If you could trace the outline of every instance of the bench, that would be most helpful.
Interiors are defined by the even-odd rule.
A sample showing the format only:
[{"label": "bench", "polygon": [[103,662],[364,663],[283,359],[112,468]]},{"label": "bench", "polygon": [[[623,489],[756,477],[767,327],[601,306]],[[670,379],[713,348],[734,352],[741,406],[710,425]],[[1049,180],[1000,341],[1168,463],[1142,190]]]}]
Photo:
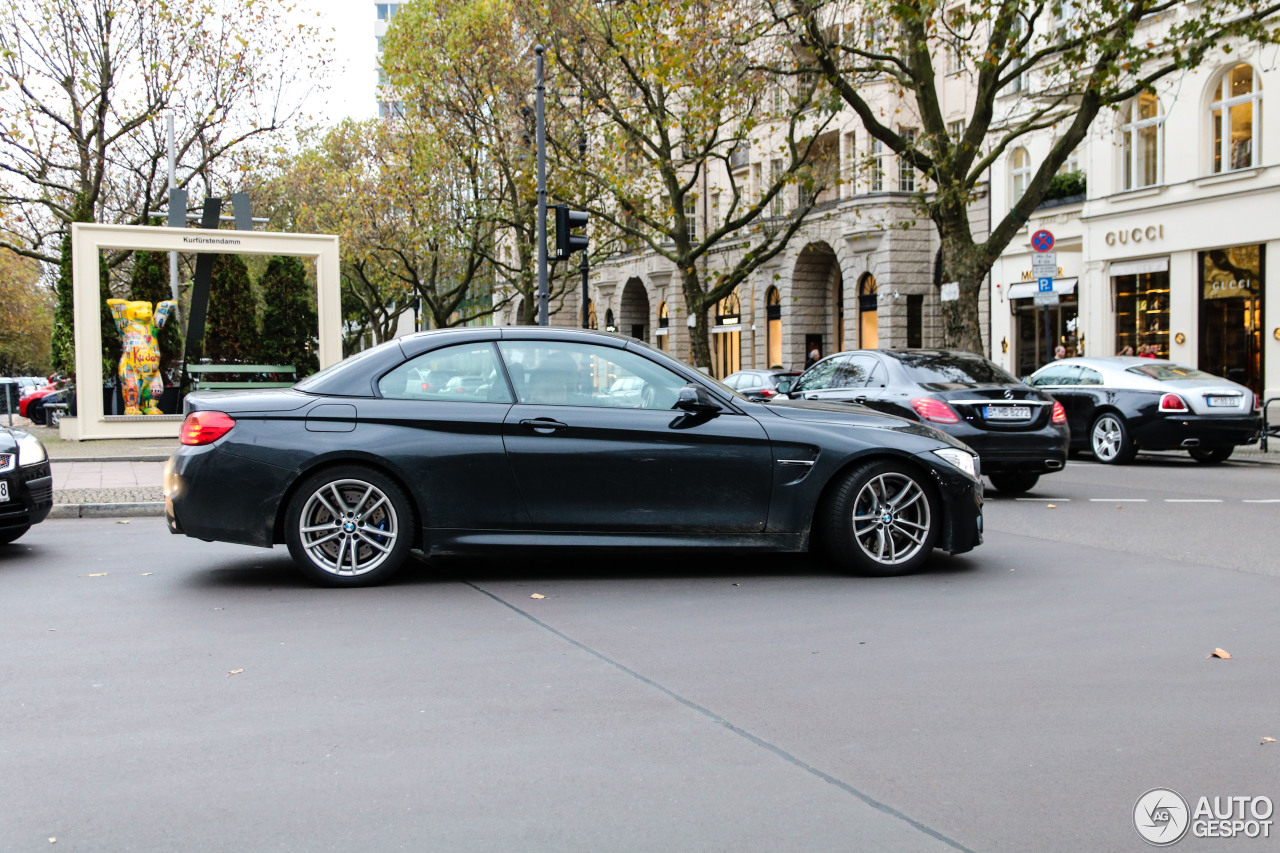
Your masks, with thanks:
[{"label": "bench", "polygon": [[235,390],[292,387],[297,380],[279,381],[266,379],[260,380],[219,380],[212,377],[251,374],[296,374],[296,368],[292,365],[263,365],[259,364],[225,365],[198,364],[187,366],[186,371],[193,379],[193,390],[205,391],[218,390]]}]

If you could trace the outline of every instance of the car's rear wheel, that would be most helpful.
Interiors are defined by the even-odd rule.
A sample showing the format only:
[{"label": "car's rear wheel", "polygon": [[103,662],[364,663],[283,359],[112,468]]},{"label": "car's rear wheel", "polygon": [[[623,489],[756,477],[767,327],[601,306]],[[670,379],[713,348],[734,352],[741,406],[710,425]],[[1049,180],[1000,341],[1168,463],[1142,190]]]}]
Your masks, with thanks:
[{"label": "car's rear wheel", "polygon": [[379,472],[359,466],[343,466],[322,471],[310,477],[296,490],[286,517],[286,538],[291,555],[304,574],[321,584],[348,587],[374,585],[385,581],[401,568],[413,544],[414,516],[410,501],[398,484]]},{"label": "car's rear wheel", "polygon": [[854,573],[877,576],[892,576],[916,571],[927,560],[938,538],[942,518],[933,486],[925,474],[898,462],[883,461],[864,464],[849,471],[833,493],[826,507],[824,526],[824,541],[833,560],[842,567]]},{"label": "car's rear wheel", "polygon": [[1192,458],[1203,464],[1219,464],[1227,460],[1232,454],[1234,450],[1234,446],[1229,445],[1227,446],[1190,448],[1189,453]]},{"label": "car's rear wheel", "polygon": [[30,525],[26,526],[0,531],[0,545],[6,545],[15,541],[25,534],[30,529]]},{"label": "car's rear wheel", "polygon": [[1090,432],[1090,446],[1096,460],[1105,464],[1125,464],[1131,461],[1136,454],[1137,448],[1133,442],[1123,418],[1114,413],[1106,412],[1096,418]]},{"label": "car's rear wheel", "polygon": [[992,484],[999,492],[1011,494],[1023,494],[1034,488],[1039,479],[1040,475],[1036,473],[1014,472],[994,473],[989,475]]}]

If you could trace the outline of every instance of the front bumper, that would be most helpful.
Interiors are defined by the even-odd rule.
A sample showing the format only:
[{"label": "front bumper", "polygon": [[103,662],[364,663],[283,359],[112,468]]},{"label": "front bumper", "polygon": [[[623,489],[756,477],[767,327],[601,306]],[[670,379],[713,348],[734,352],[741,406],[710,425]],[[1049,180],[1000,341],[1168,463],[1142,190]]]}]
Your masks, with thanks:
[{"label": "front bumper", "polygon": [[1155,416],[1147,421],[1132,426],[1133,437],[1140,447],[1151,450],[1168,450],[1194,446],[1208,447],[1231,446],[1254,443],[1260,438],[1262,424],[1261,415],[1229,417],[1194,415]]},{"label": "front bumper", "polygon": [[38,464],[19,468],[0,475],[8,484],[9,500],[0,504],[0,530],[23,529],[46,519],[52,507],[52,482],[50,465],[47,460]]},{"label": "front bumper", "polygon": [[969,551],[983,543],[983,486],[980,479],[975,480],[951,468],[943,469],[935,467],[932,472],[939,489],[944,511],[944,524],[936,548],[955,554]]}]

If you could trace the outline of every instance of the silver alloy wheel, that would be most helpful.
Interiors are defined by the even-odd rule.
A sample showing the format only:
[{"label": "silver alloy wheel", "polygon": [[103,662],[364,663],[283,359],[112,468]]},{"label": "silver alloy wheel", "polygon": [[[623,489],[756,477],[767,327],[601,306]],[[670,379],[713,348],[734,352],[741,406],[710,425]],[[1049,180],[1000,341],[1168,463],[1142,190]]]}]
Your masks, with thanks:
[{"label": "silver alloy wheel", "polygon": [[302,546],[311,562],[317,567],[333,575],[351,577],[363,575],[377,568],[389,557],[400,533],[396,511],[387,496],[373,484],[357,479],[342,479],[325,483],[309,497],[299,517],[298,532]]},{"label": "silver alloy wheel", "polygon": [[1094,425],[1091,436],[1091,444],[1095,457],[1102,461],[1112,461],[1120,455],[1122,449],[1123,433],[1122,426],[1114,416],[1109,414],[1101,416]]},{"label": "silver alloy wheel", "polygon": [[853,520],[854,539],[865,554],[879,564],[889,566],[905,563],[919,553],[927,541],[931,523],[929,501],[921,485],[908,475],[894,472],[887,472],[871,478],[860,490],[854,503]]}]

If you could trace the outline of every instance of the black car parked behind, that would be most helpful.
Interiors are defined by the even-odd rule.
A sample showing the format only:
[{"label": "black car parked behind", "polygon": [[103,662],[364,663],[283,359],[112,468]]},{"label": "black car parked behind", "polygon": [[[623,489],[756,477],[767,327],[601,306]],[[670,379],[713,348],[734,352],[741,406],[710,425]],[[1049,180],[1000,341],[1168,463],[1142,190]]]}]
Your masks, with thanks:
[{"label": "black car parked behind", "polygon": [[987,359],[971,353],[935,350],[862,350],[837,353],[811,366],[788,391],[793,399],[864,404],[871,409],[926,423],[968,444],[980,457],[981,468],[998,491],[1021,494],[1033,488],[1042,474],[1063,469],[1067,455],[1069,436],[1064,408],[1048,396],[1024,384]]}]

